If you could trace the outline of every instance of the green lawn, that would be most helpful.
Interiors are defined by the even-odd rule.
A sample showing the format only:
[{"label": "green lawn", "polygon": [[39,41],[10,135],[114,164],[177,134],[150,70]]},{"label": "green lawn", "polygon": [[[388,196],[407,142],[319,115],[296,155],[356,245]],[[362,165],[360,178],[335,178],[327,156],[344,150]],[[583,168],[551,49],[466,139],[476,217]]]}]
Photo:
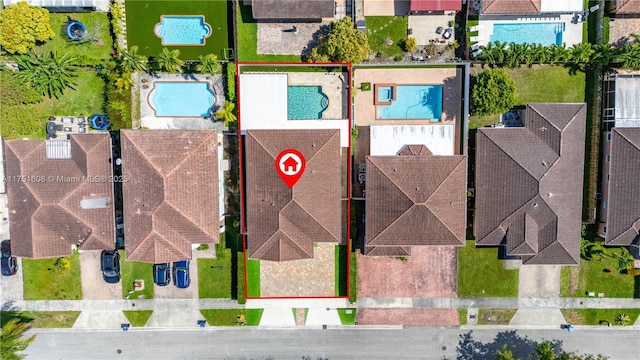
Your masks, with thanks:
[{"label": "green lawn", "polygon": [[25,316],[31,318],[30,325],[34,328],[71,328],[74,324],[80,314],[80,311],[53,311],[41,312],[34,311],[30,312],[24,312]]},{"label": "green lawn", "polygon": [[[514,69],[505,69],[516,84],[516,91],[518,101],[516,105],[526,105],[527,103],[542,102],[578,102],[580,103],[585,101],[585,74],[581,72],[571,75],[568,69],[561,66],[541,65],[535,65],[530,68],[525,66]],[[469,124],[469,128],[477,128],[496,123],[499,121],[499,114],[481,117],[474,115],[470,116]],[[479,66],[473,66],[471,69],[471,74],[476,75],[488,68],[483,69]]]},{"label": "green lawn", "polygon": [[[581,259],[577,284],[570,279],[570,267],[563,267],[561,275],[561,296],[568,297],[586,297],[588,292],[600,293],[604,293],[607,298],[634,298],[634,278],[625,274],[621,274],[616,270],[618,261],[610,256],[604,256],[601,261],[594,259],[589,260]],[[605,253],[609,254],[620,251],[619,249],[606,248]],[[603,269],[612,269],[613,273],[606,273]]]},{"label": "green lawn", "polygon": [[347,309],[337,309],[342,325],[354,325],[356,317],[356,309],[354,308],[349,308]]},{"label": "green lawn", "polygon": [[257,53],[257,23],[252,17],[251,7],[244,5],[242,0],[238,0],[237,5],[238,12],[236,19],[238,49],[237,50],[237,57],[238,61],[247,62],[301,62],[301,57],[296,55],[266,55]]},{"label": "green lawn", "polygon": [[260,261],[253,259],[247,259],[246,263],[247,285],[247,297],[260,297]]},{"label": "green lawn", "polygon": [[[123,299],[136,299],[140,298],[149,299],[153,299],[154,294],[153,271],[152,264],[142,262],[128,261],[125,260],[125,250],[120,250],[121,258],[121,266]],[[144,280],[144,289],[141,291],[134,291],[134,281],[139,279]]]},{"label": "green lawn", "polygon": [[153,312],[152,310],[145,310],[127,311],[123,311],[123,312],[127,318],[130,324],[134,327],[144,327],[149,319]]},{"label": "green lawn", "polygon": [[212,326],[231,326],[238,325],[237,316],[245,315],[246,325],[251,326],[259,325],[263,310],[264,309],[201,309],[200,311],[209,325]]},{"label": "green lawn", "polygon": [[347,246],[343,245],[336,245],[335,248],[335,271],[334,273],[335,277],[334,281],[335,291],[335,296],[347,296],[348,289],[347,288],[347,257],[349,256],[349,252]]},{"label": "green lawn", "polygon": [[357,257],[356,252],[352,251],[350,253],[351,258],[350,263],[349,296],[349,301],[353,303],[357,301]]},{"label": "green lawn", "polygon": [[516,309],[478,309],[478,325],[508,325],[510,321],[516,313]]},{"label": "green lawn", "polygon": [[163,46],[160,38],[155,35],[154,30],[155,25],[160,22],[161,15],[205,15],[205,20],[211,27],[211,35],[205,39],[204,46],[167,46],[172,49],[179,49],[182,60],[197,60],[200,55],[211,53],[216,54],[220,59],[224,59],[224,49],[232,47],[229,38],[230,31],[228,27],[228,12],[231,8],[229,1],[207,1],[187,0],[158,1],[125,0],[126,17],[128,47],[138,46],[140,55],[157,56],[161,53]]},{"label": "green lawn", "polygon": [[[106,13],[100,12],[93,12],[89,13],[50,13],[51,26],[56,35],[53,39],[41,45],[37,46],[37,51],[42,53],[55,50],[61,53],[70,53],[78,58],[78,63],[84,65],[89,65],[93,66],[98,64],[103,60],[107,60],[110,58],[112,49],[112,39],[109,30],[109,21]],[[87,29],[87,35],[85,39],[92,41],[82,41],[80,42],[70,41],[66,33],[68,16],[83,23]]]},{"label": "green lawn", "polygon": [[460,325],[466,325],[467,323],[467,316],[468,310],[466,309],[459,308],[458,311]]},{"label": "green lawn", "polygon": [[503,260],[498,259],[498,247],[476,248],[474,241],[469,240],[465,247],[458,248],[458,296],[462,298],[475,297],[517,297],[518,283],[518,270],[505,270],[503,264]]},{"label": "green lawn", "polygon": [[25,300],[81,300],[82,296],[79,255],[76,251],[71,257],[70,255],[71,265],[70,269],[66,272],[58,272],[53,269],[57,258],[47,259],[23,259],[24,291],[24,296]]},{"label": "green lawn", "polygon": [[[407,18],[399,16],[366,16],[367,36],[372,53],[376,53],[380,52],[385,55],[390,57],[404,53],[403,44],[407,37]],[[387,45],[388,38],[394,42],[391,46]]]},{"label": "green lawn", "polygon": [[621,313],[626,314],[629,318],[628,326],[633,325],[640,314],[640,308],[635,308],[633,309],[561,309],[563,315],[568,323],[578,325],[600,325],[600,321],[608,321],[613,326],[618,325],[616,322],[616,316]]},{"label": "green lawn", "polygon": [[202,258],[197,260],[198,274],[199,298],[232,298],[231,279],[231,250],[226,248],[224,243],[216,244],[216,259],[206,259]]}]

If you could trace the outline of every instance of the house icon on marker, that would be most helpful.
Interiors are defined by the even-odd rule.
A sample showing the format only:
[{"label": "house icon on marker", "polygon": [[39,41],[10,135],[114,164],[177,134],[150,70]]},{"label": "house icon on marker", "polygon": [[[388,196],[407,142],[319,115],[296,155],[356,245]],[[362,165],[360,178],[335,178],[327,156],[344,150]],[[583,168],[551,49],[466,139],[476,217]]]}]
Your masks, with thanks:
[{"label": "house icon on marker", "polygon": [[283,162],[285,172],[297,172],[299,164],[294,158],[290,156],[288,159]]}]

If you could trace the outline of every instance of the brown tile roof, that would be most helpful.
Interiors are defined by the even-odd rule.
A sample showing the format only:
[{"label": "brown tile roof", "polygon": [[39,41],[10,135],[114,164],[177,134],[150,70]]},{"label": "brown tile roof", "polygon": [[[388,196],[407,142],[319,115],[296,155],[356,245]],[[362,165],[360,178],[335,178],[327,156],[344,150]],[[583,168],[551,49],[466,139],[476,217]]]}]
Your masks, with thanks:
[{"label": "brown tile roof", "polygon": [[216,131],[202,130],[122,130],[121,134],[122,168],[127,181],[123,186],[124,218],[126,246],[126,256],[128,260],[156,263],[191,259],[191,244],[214,243],[219,242],[219,213],[217,135]]},{"label": "brown tile roof", "polygon": [[368,256],[377,256],[394,257],[411,256],[411,246],[406,247],[394,246],[365,246],[364,254]]},{"label": "brown tile roof", "polygon": [[541,14],[541,0],[482,0],[482,14]]},{"label": "brown tile roof", "polygon": [[[339,130],[247,130],[245,138],[246,200],[247,245],[249,257],[265,260],[279,261],[308,258],[313,258],[313,242],[339,242],[341,238],[341,155]],[[306,160],[306,167],[302,176],[292,188],[287,187],[276,171],[274,164],[279,153],[291,147],[301,152]]]},{"label": "brown tile roof", "polygon": [[[466,156],[442,156],[420,155],[417,156],[372,156],[367,158],[366,235],[365,239],[367,246],[377,249],[384,246],[403,247],[422,245],[465,245],[466,186],[467,174]],[[422,147],[410,145],[402,149],[399,153],[426,153]]]},{"label": "brown tile roof", "polygon": [[609,194],[607,214],[607,224],[606,243],[610,245],[630,245],[640,232],[640,186],[638,186],[638,176],[640,172],[640,128],[614,128],[612,132],[611,145],[611,158],[609,176]]},{"label": "brown tile roof", "polygon": [[331,18],[335,16],[335,0],[252,0],[252,14],[254,19],[263,20],[273,20],[312,19]]},{"label": "brown tile roof", "polygon": [[640,0],[617,0],[616,5],[616,13],[619,14],[640,14]]},{"label": "brown tile roof", "polygon": [[[37,140],[21,140],[5,141],[6,176],[16,181],[7,181],[8,204],[12,243],[12,252],[17,256],[31,258],[45,258],[71,255],[72,244],[86,250],[114,249],[115,245],[115,227],[113,201],[113,183],[108,180],[112,175],[111,156],[111,140],[109,134],[72,134],[70,141],[72,159],[51,159],[46,157],[46,142]],[[81,207],[81,202],[92,199],[107,199],[106,207],[87,209]],[[89,178],[97,181],[85,182]]]},{"label": "brown tile roof", "polygon": [[526,105],[526,128],[482,128],[477,132],[476,171],[476,213],[474,231],[478,245],[506,245],[509,255],[521,255],[524,264],[577,264],[579,260],[579,239],[581,220],[586,105],[582,104],[565,104],[539,103]]}]

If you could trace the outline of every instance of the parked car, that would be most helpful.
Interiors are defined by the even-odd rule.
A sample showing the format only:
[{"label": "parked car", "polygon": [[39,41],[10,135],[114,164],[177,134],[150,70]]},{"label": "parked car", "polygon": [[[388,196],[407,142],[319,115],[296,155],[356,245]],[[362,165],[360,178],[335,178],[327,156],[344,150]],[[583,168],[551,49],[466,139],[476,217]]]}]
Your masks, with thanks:
[{"label": "parked car", "polygon": [[153,279],[154,283],[160,286],[167,286],[170,282],[170,263],[159,263],[153,265]]},{"label": "parked car", "polygon": [[1,271],[2,275],[7,276],[11,276],[16,274],[17,270],[17,259],[11,255],[10,240],[3,240],[0,246],[1,250]]},{"label": "parked car", "polygon": [[118,283],[121,277],[120,270],[120,256],[117,250],[103,250],[101,253],[101,268],[105,282],[110,283]]},{"label": "parked car", "polygon": [[189,268],[189,260],[178,261],[173,263],[173,268],[172,272],[174,285],[180,288],[185,288],[189,287],[190,283]]}]

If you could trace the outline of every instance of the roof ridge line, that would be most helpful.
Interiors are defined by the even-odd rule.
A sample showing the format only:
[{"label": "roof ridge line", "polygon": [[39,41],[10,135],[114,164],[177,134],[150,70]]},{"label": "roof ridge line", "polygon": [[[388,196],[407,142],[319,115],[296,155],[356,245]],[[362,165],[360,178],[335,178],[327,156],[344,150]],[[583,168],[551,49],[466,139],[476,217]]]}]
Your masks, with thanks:
[{"label": "roof ridge line", "polygon": [[[445,178],[441,183],[433,192],[431,196],[424,202],[425,206],[440,222],[451,234],[454,238],[458,239],[458,238],[455,234],[445,222],[440,218],[436,212],[431,211],[430,207],[426,206],[426,203],[437,191],[451,176],[453,172],[457,170],[463,162],[464,158],[463,157],[454,168]],[[465,240],[467,239],[462,239]]]},{"label": "roof ridge line", "polygon": [[[283,209],[289,205],[292,202],[299,206],[301,209],[305,210],[305,213],[312,219],[323,229],[329,234],[333,235],[322,223],[311,214],[308,210],[295,200],[293,196],[292,196],[291,200],[284,206],[281,208]],[[340,241],[339,237],[337,241]],[[282,232],[286,234],[283,230]]]},{"label": "roof ridge line", "polygon": [[310,253],[305,250],[294,238],[283,230],[281,229],[278,230],[283,234],[293,243],[304,253],[308,255],[312,258],[314,257],[314,253],[313,248],[312,246],[312,252]]},{"label": "roof ridge line", "polygon": [[200,230],[200,227],[188,218],[185,216],[179,211],[177,209],[173,204],[168,201],[169,200],[164,199],[157,208],[153,211],[151,219],[153,224],[155,214],[158,209],[164,204],[166,203],[170,208],[181,216],[185,219],[196,228]]},{"label": "roof ridge line", "polygon": [[[211,132],[211,134],[206,135],[208,136],[203,137],[199,144],[192,149],[187,153],[187,156],[185,156],[172,167],[163,178],[167,178],[182,164],[194,154],[194,152],[202,146],[206,144],[206,140],[211,136],[214,134],[217,134],[217,132]],[[216,161],[218,161],[217,158]],[[217,143],[216,146],[217,148]]]},{"label": "roof ridge line", "polygon": [[[403,190],[401,186],[400,186],[392,179],[388,176],[387,176],[386,172],[382,170],[379,166],[372,161],[370,161],[379,171],[379,172],[393,184],[406,198],[408,200],[412,203],[412,206],[415,205],[415,202],[411,200],[410,196]],[[383,156],[385,157],[392,158],[396,158],[401,156],[393,155],[391,156]],[[366,158],[370,158],[373,156],[369,156]],[[367,168],[367,172],[369,171]]]}]

